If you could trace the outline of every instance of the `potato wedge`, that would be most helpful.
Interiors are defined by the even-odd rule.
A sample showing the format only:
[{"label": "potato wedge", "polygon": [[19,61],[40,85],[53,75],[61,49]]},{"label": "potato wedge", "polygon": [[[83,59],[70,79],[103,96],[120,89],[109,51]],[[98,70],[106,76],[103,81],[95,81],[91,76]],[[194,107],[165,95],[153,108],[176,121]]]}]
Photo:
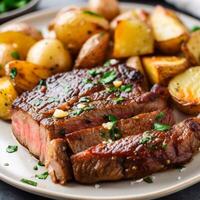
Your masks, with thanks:
[{"label": "potato wedge", "polygon": [[77,10],[70,10],[61,14],[56,17],[54,24],[54,28],[57,38],[64,43],[69,50],[74,54],[77,54],[86,40],[96,33],[100,32],[103,30],[107,30],[109,29],[109,25],[108,21],[104,18],[90,11],[84,10],[79,10],[75,9]]},{"label": "potato wedge", "polygon": [[26,61],[19,61],[15,60],[17,61],[12,61],[6,64],[5,68],[6,74],[12,81],[14,85],[16,90],[17,90],[18,94],[20,94],[25,91],[33,89],[38,83],[41,79],[45,79],[53,74],[52,73],[48,68],[45,68]]},{"label": "potato wedge", "polygon": [[160,84],[165,85],[168,83],[169,79],[180,73],[185,70],[188,66],[188,64],[187,59],[183,57],[167,56],[154,56],[152,57],[146,57],[142,58],[142,62],[145,70],[151,83],[153,84],[157,83]]},{"label": "potato wedge", "polygon": [[78,68],[91,68],[98,65],[103,64],[103,63],[105,60],[106,55],[108,46],[109,44],[109,34],[105,32],[101,32],[94,35],[85,42],[80,51],[75,63],[75,67]]},{"label": "potato wedge", "polygon": [[132,20],[124,20],[119,22],[115,30],[114,35],[114,47],[113,56],[116,58],[121,58],[135,56],[148,54],[153,53],[154,49],[154,41],[151,30],[145,23],[140,20],[136,19]]},{"label": "potato wedge", "polygon": [[200,30],[198,31],[196,31],[192,33],[191,34],[190,38],[188,42],[183,44],[182,49],[182,50],[190,63],[194,66],[195,65],[200,65],[200,50],[199,46],[200,42]]},{"label": "potato wedge", "polygon": [[119,14],[120,12],[119,4],[117,0],[109,0],[109,4],[107,0],[89,0],[89,9],[92,11],[102,15],[103,16],[110,21],[111,20]]},{"label": "potato wedge", "polygon": [[20,55],[22,59],[25,59],[27,55],[27,53],[31,46],[36,43],[36,40],[29,36],[21,32],[18,32],[11,31],[7,32],[0,32],[0,43],[4,43],[14,45],[15,49],[16,48]]},{"label": "potato wedge", "polygon": [[17,93],[13,85],[11,80],[7,77],[3,77],[1,78],[0,79],[0,118],[5,120],[9,120],[11,116],[11,112],[10,114],[12,104],[13,102],[17,97]]},{"label": "potato wedge", "polygon": [[156,41],[156,45],[158,49],[164,53],[171,54],[179,52],[181,47],[181,44],[189,39],[189,33],[187,28],[173,11],[163,8],[165,7],[157,6],[154,10],[150,18],[150,20],[154,35]]},{"label": "potato wedge", "polygon": [[51,71],[51,75],[55,74],[56,73],[68,71],[71,69],[72,64],[71,57],[69,53],[64,47],[63,45],[59,40],[55,39],[43,39],[34,44],[29,51],[27,57],[27,61],[35,64],[42,67],[47,69]]},{"label": "potato wedge", "polygon": [[200,66],[196,66],[198,67],[193,67],[178,75],[171,80],[168,87],[170,94],[175,103],[180,110],[188,114],[199,114],[200,112]]}]

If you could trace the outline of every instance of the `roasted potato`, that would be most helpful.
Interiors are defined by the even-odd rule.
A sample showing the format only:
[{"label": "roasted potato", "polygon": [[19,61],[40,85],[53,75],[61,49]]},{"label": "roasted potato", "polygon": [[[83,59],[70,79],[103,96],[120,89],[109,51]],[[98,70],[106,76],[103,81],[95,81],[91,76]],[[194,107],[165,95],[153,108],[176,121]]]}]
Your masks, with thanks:
[{"label": "roasted potato", "polygon": [[156,45],[159,50],[164,53],[171,54],[173,54],[179,52],[181,48],[182,43],[188,40],[189,36],[188,31],[186,27],[174,12],[163,7],[159,6],[157,6],[154,10],[150,18],[150,20],[154,35],[156,41]]},{"label": "roasted potato", "polygon": [[11,80],[7,77],[3,77],[1,78],[0,79],[0,118],[5,120],[9,120],[11,116],[10,113],[11,107],[13,102],[16,98],[17,97],[17,93],[13,85]]},{"label": "roasted potato", "polygon": [[5,71],[4,68],[5,64],[9,62],[10,61],[20,59],[20,55],[17,51],[15,47],[14,49],[14,46],[9,44],[0,43],[0,76],[4,76],[5,75]]},{"label": "roasted potato", "polygon": [[126,64],[127,66],[133,69],[135,69],[143,74],[145,81],[144,86],[145,84],[146,89],[147,89],[149,88],[148,83],[148,82],[145,71],[144,71],[140,57],[136,56],[132,57],[131,56],[128,60],[127,58]]},{"label": "roasted potato", "polygon": [[10,24],[0,29],[1,32],[9,32],[7,31],[21,32],[35,39],[35,40],[39,40],[43,38],[42,33],[32,26],[25,23],[17,23],[13,24]]},{"label": "roasted potato", "polygon": [[119,15],[120,11],[119,4],[117,0],[109,0],[109,3],[108,0],[89,0],[89,9],[92,11],[102,15],[103,16],[110,21],[111,20],[118,15]]},{"label": "roasted potato", "polygon": [[55,39],[45,39],[38,41],[29,51],[27,57],[27,61],[28,61],[37,65],[47,68],[51,71],[51,74],[54,74],[60,72],[69,71],[71,68],[72,64],[71,57],[69,53],[64,47],[63,45],[59,40]]},{"label": "roasted potato", "polygon": [[174,101],[179,109],[184,112],[188,114],[199,114],[200,112],[200,66],[196,66],[198,67],[193,67],[178,75],[172,79],[169,83],[169,84],[168,88],[171,96]]},{"label": "roasted potato", "polygon": [[12,81],[16,90],[17,90],[18,94],[20,94],[25,91],[33,89],[38,83],[41,79],[45,79],[53,74],[52,73],[47,67],[45,67],[39,66],[29,62],[25,61],[20,61],[14,60],[16,61],[12,61],[6,64],[5,69],[6,74]]},{"label": "roasted potato", "polygon": [[188,42],[183,44],[182,49],[189,62],[194,66],[195,65],[200,65],[200,50],[199,46],[200,42],[200,30],[198,31],[196,31],[192,33],[191,34],[190,38]]},{"label": "roasted potato", "polygon": [[109,29],[109,25],[108,21],[104,18],[90,11],[84,10],[78,10],[74,9],[76,10],[70,10],[61,14],[56,17],[54,24],[54,30],[58,39],[63,42],[66,46],[73,54],[77,54],[86,40],[96,33]]},{"label": "roasted potato", "polygon": [[75,67],[78,68],[90,68],[99,65],[103,63],[105,59],[107,50],[109,43],[109,34],[105,32],[101,32],[94,35],[85,42],[80,51],[75,63]]},{"label": "roasted potato", "polygon": [[142,60],[143,65],[146,72],[151,83],[153,84],[157,83],[160,84],[165,85],[168,83],[169,79],[180,73],[185,70],[188,66],[188,64],[187,59],[183,57],[169,56],[154,56],[152,57],[144,57]]},{"label": "roasted potato", "polygon": [[116,58],[121,58],[135,56],[148,54],[153,53],[154,49],[154,41],[151,30],[145,23],[140,20],[136,19],[131,19],[133,20],[124,20],[119,22],[115,30],[114,35],[114,47],[113,56]]},{"label": "roasted potato", "polygon": [[0,32],[0,43],[4,43],[13,45],[16,49],[19,54],[21,59],[25,59],[27,55],[27,53],[31,46],[36,43],[36,40],[29,36],[21,32],[18,32],[10,31],[8,32]]}]

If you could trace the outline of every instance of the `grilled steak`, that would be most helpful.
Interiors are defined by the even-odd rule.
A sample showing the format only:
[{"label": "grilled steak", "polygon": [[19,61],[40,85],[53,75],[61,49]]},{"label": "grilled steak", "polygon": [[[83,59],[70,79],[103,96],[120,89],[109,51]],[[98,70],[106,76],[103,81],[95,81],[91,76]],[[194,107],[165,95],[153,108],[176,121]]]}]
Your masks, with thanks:
[{"label": "grilled steak", "polygon": [[[20,143],[29,149],[30,152],[44,162],[45,158],[47,145],[52,139],[62,137],[66,134],[83,129],[100,125],[106,121],[105,116],[110,114],[115,115],[118,119],[130,117],[140,113],[149,112],[156,110],[160,110],[166,107],[166,100],[168,96],[166,89],[156,85],[150,92],[145,92],[143,88],[144,78],[140,73],[121,64],[111,66],[93,69],[93,71],[83,70],[74,70],[70,72],[55,75],[47,79],[45,84],[41,84],[31,91],[23,93],[13,104],[12,115],[12,129],[14,134]],[[53,114],[56,109],[61,109],[68,112],[68,116],[60,119],[53,117]],[[117,79],[122,82],[122,86],[119,88],[113,87],[113,81]]]},{"label": "grilled steak", "polygon": [[[125,137],[129,135],[134,135],[142,133],[145,131],[152,129],[154,123],[157,122],[170,125],[174,125],[174,119],[171,110],[166,110],[161,112],[159,111],[155,111],[151,113],[147,113],[138,115],[132,118],[119,120],[116,124],[115,129],[118,129],[117,133],[121,132],[121,137]],[[46,166],[51,176],[53,181],[63,184],[69,180],[70,180],[69,174],[70,174],[69,161],[66,165],[66,159],[68,162],[69,150],[67,154],[66,151],[61,151],[61,146],[66,148],[63,149],[67,149],[67,143],[65,139],[55,139],[49,144],[47,153]],[[70,134],[69,137],[67,135],[68,144],[73,152],[74,153],[84,150],[96,144],[98,144],[104,141],[105,137],[103,138],[99,136],[100,132],[107,134],[107,130],[101,126],[93,128],[87,129]],[[116,137],[111,139],[117,139]]]},{"label": "grilled steak", "polygon": [[[174,124],[174,120],[173,115],[171,110],[166,110],[164,111],[154,111],[150,113],[146,113],[135,116],[131,118],[126,119],[122,119],[115,123],[116,122],[109,122],[97,127],[85,129],[66,135],[66,139],[68,143],[69,146],[74,154],[82,151],[87,149],[92,146],[96,145],[104,141],[106,141],[110,139],[115,140],[115,135],[116,133],[119,138],[124,137],[131,135],[135,135],[151,129],[152,129],[153,125],[155,122],[159,122],[165,124],[172,125]],[[111,125],[111,129],[109,130],[110,129],[105,126],[108,126]],[[114,124],[115,127],[113,127]],[[109,116],[112,117],[114,116]]]},{"label": "grilled steak", "polygon": [[169,131],[151,131],[135,136],[129,136],[123,139],[110,143],[104,144],[100,144],[89,149],[72,156],[71,159],[75,180],[81,183],[95,183],[101,181],[112,181],[131,178],[136,179],[149,175],[156,172],[168,169],[177,165],[184,164],[190,160],[195,152],[197,152],[200,146],[200,119],[196,118],[190,118],[176,125]]}]

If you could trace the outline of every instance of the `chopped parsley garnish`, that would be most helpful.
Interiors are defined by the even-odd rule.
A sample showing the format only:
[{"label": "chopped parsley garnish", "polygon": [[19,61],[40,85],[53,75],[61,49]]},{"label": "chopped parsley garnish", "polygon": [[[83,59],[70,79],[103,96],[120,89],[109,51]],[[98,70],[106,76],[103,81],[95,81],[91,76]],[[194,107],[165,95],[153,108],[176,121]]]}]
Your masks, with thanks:
[{"label": "chopped parsley garnish", "polygon": [[125,99],[123,97],[119,97],[112,100],[117,104],[118,104],[122,103]]},{"label": "chopped parsley garnish", "polygon": [[99,14],[89,10],[84,10],[83,12],[84,14],[88,14],[94,16],[103,18],[103,16]]},{"label": "chopped parsley garnish", "polygon": [[90,79],[84,78],[83,81],[83,83],[91,83],[92,81]]},{"label": "chopped parsley garnish", "polygon": [[47,100],[48,103],[58,102],[59,100],[59,98],[57,97],[49,97]]},{"label": "chopped parsley garnish", "polygon": [[108,66],[114,65],[118,63],[118,61],[114,59],[109,59],[111,60],[107,60],[104,64],[103,66],[106,67],[110,67]]},{"label": "chopped parsley garnish", "polygon": [[153,182],[152,178],[148,176],[149,177],[144,177],[143,180],[144,182],[149,183],[153,183]]},{"label": "chopped parsley garnish", "polygon": [[114,122],[113,127],[111,130],[109,130],[110,139],[113,141],[120,139],[122,136],[122,135],[118,128],[116,127],[115,126],[116,122],[115,124]]},{"label": "chopped parsley garnish", "polygon": [[35,99],[33,103],[35,106],[39,106],[43,101],[42,99]]},{"label": "chopped parsley garnish", "polygon": [[106,84],[110,83],[116,79],[117,75],[115,71],[109,71],[105,72],[100,80],[100,81],[102,84]]},{"label": "chopped parsley garnish", "polygon": [[110,122],[114,122],[118,120],[117,119],[114,115],[108,115],[107,117]]},{"label": "chopped parsley garnish", "polygon": [[120,91],[127,92],[131,92],[132,90],[132,85],[130,84],[126,84],[128,85],[123,85],[120,87]]},{"label": "chopped parsley garnish", "polygon": [[183,165],[178,165],[174,167],[176,168],[174,169],[176,169],[180,171],[184,168],[186,167]]},{"label": "chopped parsley garnish", "polygon": [[94,77],[101,73],[101,70],[99,69],[90,69],[92,70],[88,70],[88,74],[92,76],[93,77]]},{"label": "chopped parsley garnish", "polygon": [[25,179],[24,178],[20,180],[22,182],[33,186],[37,186],[37,182],[31,180]]},{"label": "chopped parsley garnish", "polygon": [[38,170],[38,166],[37,165],[33,167],[34,170]]},{"label": "chopped parsley garnish", "polygon": [[79,102],[90,102],[90,101],[89,97],[81,97],[79,100]]},{"label": "chopped parsley garnish", "polygon": [[94,107],[92,106],[87,106],[83,108],[78,108],[72,112],[72,115],[75,116],[79,115],[85,111],[89,111],[94,109]]},{"label": "chopped parsley garnish", "polygon": [[45,180],[48,176],[50,174],[48,172],[44,172],[44,173],[37,175],[35,175],[36,178]]},{"label": "chopped parsley garnish", "polygon": [[165,131],[170,130],[171,126],[165,124],[155,123],[154,124],[154,129],[158,131]]},{"label": "chopped parsley garnish", "polygon": [[6,152],[9,153],[13,153],[17,151],[18,150],[18,146],[15,145],[11,146],[13,145],[8,145],[7,149],[6,147]]},{"label": "chopped parsley garnish", "polygon": [[40,160],[38,163],[38,166],[45,166]]},{"label": "chopped parsley garnish", "polygon": [[38,86],[42,87],[40,86],[46,86],[46,81],[42,79],[41,79],[38,84]]},{"label": "chopped parsley garnish", "polygon": [[200,26],[194,26],[193,28],[192,26],[191,32],[194,32],[200,30]]},{"label": "chopped parsley garnish", "polygon": [[157,114],[155,119],[158,120],[164,119],[162,118],[166,115],[165,114],[164,112],[159,112],[161,113]]},{"label": "chopped parsley garnish", "polygon": [[17,69],[16,68],[12,68],[10,72],[10,78],[13,79],[17,76]]},{"label": "chopped parsley garnish", "polygon": [[140,144],[145,144],[152,141],[155,137],[154,135],[153,137],[149,131],[147,131],[143,133],[142,138],[140,138],[139,143]]},{"label": "chopped parsley garnish", "polygon": [[19,60],[20,59],[20,55],[17,51],[13,51],[11,54],[11,55],[14,59]]},{"label": "chopped parsley garnish", "polygon": [[112,93],[118,91],[118,89],[114,86],[109,86],[111,87],[107,87],[106,90],[107,92]]}]

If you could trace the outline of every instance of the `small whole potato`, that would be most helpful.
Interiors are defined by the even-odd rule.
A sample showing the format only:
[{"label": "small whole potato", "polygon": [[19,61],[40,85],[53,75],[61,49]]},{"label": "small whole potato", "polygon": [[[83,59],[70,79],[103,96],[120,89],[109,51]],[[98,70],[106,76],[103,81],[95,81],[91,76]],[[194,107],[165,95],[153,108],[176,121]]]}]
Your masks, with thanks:
[{"label": "small whole potato", "polygon": [[3,32],[12,31],[25,33],[26,35],[30,36],[35,39],[37,40],[41,40],[43,37],[41,32],[34,27],[25,23],[17,23],[15,24],[11,24],[3,27],[3,29],[2,27],[0,31]]},{"label": "small whole potato", "polygon": [[13,102],[17,97],[17,93],[13,85],[11,79],[10,81],[9,77],[2,77],[4,78],[0,78],[0,118],[5,120],[9,120],[10,118],[11,112],[10,114],[12,104]]},{"label": "small whole potato", "polygon": [[116,0],[89,0],[89,8],[90,10],[102,15],[103,16],[110,21],[111,20],[118,15],[119,15],[120,11],[118,1]]},{"label": "small whole potato", "polygon": [[27,61],[37,65],[42,66],[49,69],[52,73],[53,74],[70,70],[72,65],[71,57],[69,53],[64,47],[63,45],[59,40],[55,39],[44,39],[39,41],[34,45],[32,47],[29,51],[27,57]]},{"label": "small whole potato", "polygon": [[20,59],[20,55],[18,51],[17,51],[13,45],[9,44],[7,44],[1,43],[0,46],[0,76],[4,76],[5,75],[5,71],[4,66],[9,62],[13,60],[15,60]]}]

